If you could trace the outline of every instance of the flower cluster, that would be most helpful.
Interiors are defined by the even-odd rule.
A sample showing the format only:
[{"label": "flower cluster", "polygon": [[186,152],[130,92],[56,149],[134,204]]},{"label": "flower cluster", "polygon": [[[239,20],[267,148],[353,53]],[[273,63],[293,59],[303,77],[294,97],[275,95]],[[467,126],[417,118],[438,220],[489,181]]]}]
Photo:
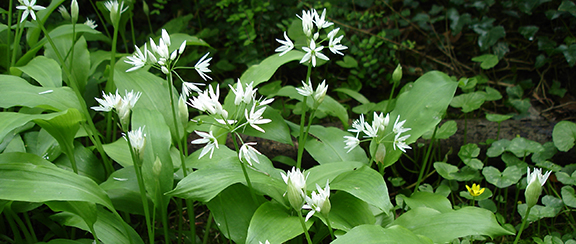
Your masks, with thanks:
[{"label": "flower cluster", "polygon": [[142,162],[144,153],[144,149],[146,144],[146,135],[143,131],[144,127],[140,127],[136,130],[133,130],[128,132],[126,136],[126,134],[124,134],[124,139],[130,142],[130,144],[135,155],[138,158],[139,162]]},{"label": "flower cluster", "polygon": [[[351,129],[347,130],[350,132],[356,133],[356,137],[348,136],[344,136],[346,145],[344,148],[349,152],[357,146],[358,146],[361,141],[358,137],[360,136],[360,132],[364,134],[363,138],[368,138],[367,140],[377,139],[379,143],[389,135],[383,133],[388,126],[390,121],[389,114],[384,115],[383,113],[377,114],[379,113],[374,112],[374,118],[371,124],[365,121],[364,115],[362,114],[359,119],[354,121]],[[405,128],[404,125],[407,120],[400,121],[400,116],[399,114],[395,122],[391,133],[395,135],[394,137],[393,144],[394,150],[399,149],[403,152],[406,152],[405,149],[411,149],[405,141],[411,136],[401,134],[411,130],[411,128]]]},{"label": "flower cluster", "polygon": [[131,110],[135,105],[141,95],[141,92],[137,92],[131,91],[129,92],[125,91],[125,97],[120,96],[117,89],[115,94],[110,93],[108,94],[103,93],[103,99],[95,98],[99,104],[99,106],[90,107],[96,111],[108,112],[114,110],[117,114],[121,122],[123,129],[126,129],[128,124]]},{"label": "flower cluster", "polygon": [[[324,46],[320,44],[324,41],[328,40],[328,47],[331,52],[335,54],[344,55],[340,50],[344,50],[348,48],[339,42],[343,39],[343,35],[336,37],[340,28],[336,28],[330,31],[324,39],[320,40],[320,30],[325,29],[333,25],[333,23],[326,20],[326,9],[324,9],[320,15],[315,9],[306,11],[303,11],[301,16],[296,15],[302,21],[303,31],[307,38],[307,46],[301,47],[306,53],[301,60],[300,63],[311,62],[312,66],[316,67],[316,59],[329,60],[329,58],[321,52],[324,48]],[[280,53],[280,57],[296,47],[293,42],[284,31],[284,36],[285,40],[276,39],[282,46],[278,47],[275,51]]]},{"label": "flower cluster", "polygon": [[[184,53],[186,46],[186,40],[183,41],[178,48],[170,52],[171,39],[168,33],[165,29],[162,29],[162,36],[159,40],[157,45],[151,37],[149,43],[150,49],[145,45],[143,50],[135,45],[135,53],[131,56],[127,57],[126,63],[133,65],[133,67],[125,71],[129,72],[137,70],[147,65],[151,65],[160,70],[165,74],[169,74],[174,68],[181,54]],[[208,68],[212,58],[207,58],[209,52],[200,59],[194,67],[198,73],[204,80],[213,79],[205,74],[212,71]]]},{"label": "flower cluster", "polygon": [[[267,105],[271,103],[274,99],[256,99],[256,94],[257,88],[254,88],[253,83],[243,84],[239,79],[235,88],[230,85],[231,90],[235,96],[234,101],[235,111],[228,112],[219,101],[220,95],[218,84],[215,89],[211,84],[204,92],[192,84],[187,85],[190,91],[195,91],[199,94],[188,99],[188,104],[192,107],[211,115],[220,126],[227,128],[229,132],[234,132],[248,125],[257,130],[265,134],[265,130],[259,126],[270,123],[272,120],[263,117]],[[241,147],[239,153],[239,160],[247,162],[250,166],[254,162],[259,163],[258,155],[262,155],[254,148],[255,142],[245,142]],[[195,132],[203,138],[191,142],[197,144],[202,144],[207,143],[200,155],[200,158],[210,152],[210,158],[215,148],[218,148],[217,139],[212,133],[200,132]]]},{"label": "flower cluster", "polygon": [[297,210],[304,209],[310,210],[305,218],[305,222],[316,213],[320,213],[325,217],[327,217],[331,209],[331,205],[329,200],[330,192],[329,181],[327,180],[325,188],[323,190],[317,183],[316,185],[317,191],[313,191],[310,198],[306,193],[306,182],[308,175],[304,176],[304,172],[302,172],[298,169],[292,167],[292,170],[287,172],[288,173],[281,172],[282,177],[287,186],[286,194],[288,195],[288,199],[292,207]]},{"label": "flower cluster", "polygon": [[315,105],[318,106],[324,100],[328,87],[325,82],[325,80],[324,80],[320,83],[315,92],[312,86],[311,80],[309,79],[307,84],[303,81],[302,80],[303,87],[301,88],[296,88],[297,92],[301,95],[305,97],[311,97],[315,100]]}]

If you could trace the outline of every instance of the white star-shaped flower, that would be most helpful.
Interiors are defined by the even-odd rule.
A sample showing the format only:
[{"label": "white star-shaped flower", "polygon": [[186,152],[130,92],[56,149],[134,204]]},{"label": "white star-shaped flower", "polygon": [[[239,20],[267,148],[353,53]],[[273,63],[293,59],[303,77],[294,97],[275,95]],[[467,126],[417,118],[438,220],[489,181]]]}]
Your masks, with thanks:
[{"label": "white star-shaped flower", "polygon": [[313,13],[314,11],[314,22],[315,22],[318,29],[326,28],[332,25],[334,24],[325,20],[326,14],[326,9],[324,9],[320,17],[314,8]]},{"label": "white star-shaped flower", "polygon": [[203,56],[197,63],[194,67],[198,73],[205,81],[208,79],[212,80],[213,79],[204,73],[207,73],[212,71],[208,68],[210,64],[209,62],[212,60],[212,57],[211,57],[207,59],[206,58],[209,54],[209,52]]},{"label": "white star-shaped flower", "polygon": [[242,145],[239,151],[239,159],[241,162],[244,158],[251,167],[253,164],[252,162],[260,163],[257,155],[262,155],[261,153],[251,146],[251,145],[255,145],[258,143],[254,142],[247,142]]},{"label": "white star-shaped flower", "polygon": [[401,137],[400,138],[400,134],[396,134],[393,145],[394,146],[394,150],[396,150],[396,148],[400,149],[402,152],[406,153],[405,149],[411,149],[411,147],[406,144],[405,140],[409,138],[411,136],[409,135],[405,135]]},{"label": "white star-shaped flower", "polygon": [[195,131],[195,133],[201,137],[201,138],[195,140],[190,143],[195,144],[202,144],[206,143],[206,145],[202,150],[200,154],[199,159],[201,158],[209,152],[210,152],[209,158],[210,157],[211,159],[215,148],[219,148],[217,139],[216,139],[211,131],[208,133],[199,131]]},{"label": "white star-shaped flower", "polygon": [[357,146],[359,145],[360,141],[358,138],[351,136],[344,136],[345,140],[344,143],[345,141],[346,147],[345,145],[344,149],[348,149],[347,153],[348,153],[352,150]]},{"label": "white star-shaped flower", "polygon": [[17,9],[24,10],[24,12],[22,14],[21,21],[19,22],[23,22],[27,17],[29,15],[31,16],[33,20],[36,20],[36,16],[34,11],[37,11],[45,9],[45,7],[39,5],[35,5],[36,1],[37,0],[19,0],[22,5],[16,7]]},{"label": "white star-shaped flower", "polygon": [[315,44],[314,40],[310,40],[310,46],[308,47],[303,47],[302,49],[307,52],[306,53],[303,57],[300,63],[303,63],[309,61],[310,59],[314,68],[316,65],[316,57],[317,57],[324,60],[329,60],[329,58],[323,54],[321,52],[324,47],[320,45],[321,46],[316,47],[316,42]]},{"label": "white star-shaped flower", "polygon": [[148,47],[144,46],[144,52],[143,52],[136,46],[135,45],[135,50],[136,52],[132,55],[134,56],[128,56],[127,59],[129,59],[124,61],[127,63],[133,65],[133,67],[126,70],[126,72],[130,72],[141,68],[146,65],[146,64],[148,60],[147,56],[148,54],[147,48]]},{"label": "white star-shaped flower", "polygon": [[307,85],[304,81],[302,81],[303,87],[301,88],[296,88],[297,92],[301,95],[305,97],[306,97],[310,96],[314,94],[314,91],[312,87],[311,80],[310,78]]},{"label": "white star-shaped flower", "polygon": [[267,107],[263,107],[259,109],[255,112],[254,109],[255,109],[255,105],[253,105],[249,114],[247,108],[245,111],[245,116],[248,124],[255,129],[265,134],[265,130],[257,125],[270,123],[273,120],[267,119],[263,119],[262,115]]},{"label": "white star-shaped flower", "polygon": [[284,34],[285,40],[276,39],[276,41],[283,45],[275,49],[275,52],[281,52],[279,56],[286,54],[286,53],[294,48],[294,44],[293,43],[287,35],[287,34],[285,31]]}]

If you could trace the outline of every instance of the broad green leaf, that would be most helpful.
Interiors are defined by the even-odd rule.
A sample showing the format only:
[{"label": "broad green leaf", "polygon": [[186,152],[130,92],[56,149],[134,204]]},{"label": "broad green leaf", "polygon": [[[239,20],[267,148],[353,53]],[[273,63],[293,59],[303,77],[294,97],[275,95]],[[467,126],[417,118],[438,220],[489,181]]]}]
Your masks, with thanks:
[{"label": "broad green leaf", "polygon": [[[80,142],[76,141],[74,144],[74,154],[78,170],[78,174],[87,177],[91,179],[95,182],[99,184],[105,180],[105,173],[103,165],[101,160],[93,154],[91,150],[85,147]],[[54,164],[61,168],[73,171],[71,163],[68,157],[58,157],[54,162]]]},{"label": "broad green leaf", "polygon": [[456,238],[472,235],[485,235],[493,238],[497,236],[514,234],[500,226],[491,211],[475,207],[464,207],[460,209],[443,213],[437,210],[425,207],[420,207],[411,210],[403,214],[394,221],[392,225],[399,225],[407,228],[416,234],[425,236],[431,239],[436,243],[446,243]]},{"label": "broad green leaf", "polygon": [[[388,213],[393,207],[390,201],[387,187],[382,176],[378,172],[367,166],[363,166],[354,170],[345,172],[337,176],[330,184],[331,189],[344,191],[378,208],[386,213]],[[318,184],[322,186],[325,184]]]},{"label": "broad green leaf", "polygon": [[561,45],[555,49],[559,51],[560,52],[562,52],[566,60],[570,67],[573,67],[576,63],[576,44],[572,44],[568,46],[565,45]]},{"label": "broad green leaf", "polygon": [[12,139],[8,145],[6,147],[3,152],[5,153],[8,152],[26,152],[26,146],[23,141],[21,136],[18,134],[16,134]]},{"label": "broad green leaf", "polygon": [[530,25],[526,26],[522,26],[518,28],[518,32],[530,41],[532,41],[537,31],[538,33],[539,28],[538,26]]},{"label": "broad green leaf", "polygon": [[0,170],[3,176],[0,180],[0,199],[19,201],[35,202],[56,201],[81,201],[97,203],[102,205],[110,209],[114,209],[110,200],[104,191],[95,183],[91,180],[87,178],[59,168],[55,166],[51,163],[33,154],[21,153],[6,153],[0,155]]},{"label": "broad green leaf", "polygon": [[[144,210],[137,180],[135,170],[133,166],[130,166],[114,171],[107,180],[100,185],[102,189],[104,189],[114,205],[114,207],[119,211],[123,211],[132,214],[136,214],[144,216]],[[148,198],[149,206],[153,207],[153,202]]]},{"label": "broad green leaf", "polygon": [[10,112],[2,112],[0,115],[0,121],[3,121],[0,124],[0,139],[4,140],[8,134],[17,129],[25,125],[31,121],[37,119],[50,119],[60,115],[64,114],[64,112],[51,113],[47,114],[29,114]]},{"label": "broad green leaf", "polygon": [[[146,146],[144,150],[144,160],[142,164],[142,172],[147,191],[151,196],[158,209],[163,205],[167,208],[169,197],[163,194],[173,188],[173,175],[174,171],[170,153],[171,142],[170,131],[159,111],[137,108],[132,111],[132,130],[143,127],[146,135]],[[157,160],[160,164],[159,172],[155,172],[154,167]]]},{"label": "broad green leaf", "polygon": [[480,62],[481,64],[480,63],[481,68],[485,70],[490,69],[497,65],[499,61],[498,56],[497,56],[493,54],[485,54],[480,56],[474,57],[473,56],[472,61],[476,62]]},{"label": "broad green leaf", "polygon": [[435,162],[434,167],[439,174],[445,179],[450,180],[465,181],[469,181],[478,178],[479,176],[478,170],[476,170],[468,166],[464,166],[464,167],[460,169],[456,166],[442,162]]},{"label": "broad green leaf", "polygon": [[423,236],[420,236],[401,226],[392,226],[387,228],[377,225],[361,225],[354,228],[345,234],[339,237],[331,243],[336,244],[362,243],[365,244],[394,244],[403,243],[420,244],[433,243],[431,240]]},{"label": "broad green leaf", "polygon": [[487,151],[486,155],[489,157],[497,157],[501,155],[506,149],[510,143],[510,140],[506,139],[501,139],[491,144],[493,145],[491,145],[487,150]]},{"label": "broad green leaf", "polygon": [[63,239],[53,239],[47,242],[38,242],[38,244],[90,244],[94,242],[94,240],[92,239],[79,239],[75,240]]},{"label": "broad green leaf", "polygon": [[[87,48],[87,44],[86,40],[82,35],[74,44],[70,35],[62,38],[55,39],[54,42],[56,47],[57,47],[61,57],[67,57],[65,63],[67,68],[71,69],[70,72],[81,92],[84,92],[88,79],[90,68],[90,54]],[[51,45],[46,45],[44,55],[57,61],[62,66],[55,51]],[[70,79],[64,72],[64,81],[70,86]],[[71,55],[71,49],[74,48],[73,58]]]},{"label": "broad green leaf", "polygon": [[[223,159],[238,156],[237,152],[227,147],[222,146],[215,150],[215,152],[212,158],[207,157],[199,158],[200,153],[201,149],[198,150],[188,156],[185,160],[188,168],[200,169],[208,167],[217,162]],[[188,172],[192,172],[189,169]]]},{"label": "broad green leaf", "polygon": [[501,93],[497,90],[488,86],[486,86],[485,91],[486,92],[485,96],[485,100],[488,101],[494,101],[502,99],[502,97]]},{"label": "broad green leaf", "polygon": [[450,106],[458,108],[462,107],[462,112],[466,113],[479,109],[481,105],[485,102],[485,93],[483,92],[473,92],[471,93],[467,93],[459,95],[454,97],[450,104]]},{"label": "broad green leaf", "polygon": [[576,125],[574,122],[566,121],[562,121],[557,124],[554,127],[552,136],[554,144],[560,151],[566,152],[574,146],[574,142],[576,138]]},{"label": "broad green leaf", "polygon": [[576,17],[576,4],[573,2],[569,0],[563,0],[559,7],[558,6],[558,11],[563,11],[568,12],[572,15]]},{"label": "broad green leaf", "polygon": [[73,90],[68,87],[50,88],[39,87],[31,85],[25,80],[19,77],[8,75],[0,75],[0,97],[0,107],[4,108],[8,108],[16,106],[23,106],[32,108],[37,107],[55,111],[62,111],[72,107],[82,112],[80,104]]},{"label": "broad green leaf", "polygon": [[255,129],[248,125],[243,129],[239,130],[240,133],[245,134],[251,136],[258,137],[275,141],[280,142],[286,144],[292,145],[292,141],[289,128],[281,114],[277,110],[267,107],[263,114],[263,118],[271,119],[272,121],[270,123],[259,125],[265,132],[265,134]]},{"label": "broad green leaf", "polygon": [[556,172],[555,175],[558,181],[559,181],[565,185],[576,185],[576,171],[575,171],[571,174],[573,175],[570,175],[565,172]]},{"label": "broad green leaf", "polygon": [[[34,122],[40,126],[53,136],[57,140],[63,151],[70,159],[71,162],[74,155],[74,138],[77,132],[80,127],[80,123],[84,121],[82,114],[77,110],[73,108],[66,110],[66,112],[62,114],[49,119],[35,119]],[[72,162],[72,167],[77,171],[77,167],[74,157],[74,162]]]},{"label": "broad green leaf", "polygon": [[501,122],[509,119],[513,117],[512,115],[508,115],[494,114],[486,114],[486,119],[492,122]]},{"label": "broad green leaf", "polygon": [[544,143],[542,146],[543,150],[538,152],[534,153],[531,158],[533,162],[538,163],[540,163],[552,158],[557,152],[558,151],[554,144],[554,143],[549,141],[549,142]]},{"label": "broad green leaf", "polygon": [[103,146],[104,150],[108,156],[123,167],[128,167],[133,165],[133,162],[131,156],[129,147],[127,141],[126,141],[125,137],[120,138],[114,142],[108,144],[104,144]]},{"label": "broad green leaf", "polygon": [[368,159],[365,152],[361,147],[357,147],[348,153],[347,154],[348,149],[343,149],[346,145],[344,141],[344,136],[351,136],[351,134],[334,127],[325,127],[316,125],[310,127],[310,138],[306,143],[305,148],[310,155],[319,163],[322,164],[345,161],[358,161],[368,164]]},{"label": "broad green leaf", "polygon": [[565,204],[570,207],[575,208],[576,208],[576,196],[574,188],[570,186],[563,186],[561,190],[562,199],[564,203]]},{"label": "broad green leaf", "polygon": [[[212,200],[218,194],[231,185],[238,183],[247,184],[237,156],[234,157],[226,158],[214,163],[210,166],[195,171],[182,179],[172,191],[165,193],[168,195],[205,202]],[[286,203],[283,195],[286,190],[286,185],[282,179],[279,170],[272,172],[266,172],[256,171],[248,167],[247,172],[251,182],[255,190],[259,191],[282,203]]]},{"label": "broad green leaf", "polygon": [[[342,104],[334,99],[330,96],[326,95],[323,101],[318,108],[318,111],[320,111],[332,116],[339,118],[342,123],[344,127],[348,127],[348,113],[346,109]],[[310,101],[314,99],[308,99]]]},{"label": "broad green leaf", "polygon": [[[331,209],[329,215],[329,220],[333,228],[348,231],[359,225],[366,224],[375,224],[376,220],[368,204],[365,202],[345,192],[339,192],[330,196]],[[315,214],[315,216],[320,216],[319,214]],[[321,220],[324,222],[327,220],[323,219]]]},{"label": "broad green leaf", "polygon": [[203,40],[195,36],[191,36],[187,34],[171,32],[169,30],[169,33],[173,33],[175,34],[170,34],[170,38],[171,40],[172,46],[171,50],[174,50],[178,48],[185,39],[186,41],[186,45],[189,46],[205,46],[209,47],[210,45]]},{"label": "broad green leaf", "polygon": [[275,54],[263,60],[260,64],[254,65],[250,67],[244,72],[240,78],[241,81],[246,82],[250,82],[254,81],[255,88],[259,84],[268,81],[276,71],[279,67],[289,62],[299,60],[304,56],[304,52],[295,50],[292,50],[281,56],[279,54]]},{"label": "broad green leaf", "polygon": [[[98,208],[97,219],[96,223],[94,224],[94,228],[100,240],[104,243],[130,243],[139,244],[144,243],[137,232],[133,229],[119,217],[102,208]],[[53,215],[51,218],[56,220],[62,224],[68,226],[72,226],[86,231],[90,231],[89,227],[76,215],[64,212]]]},{"label": "broad green leaf", "polygon": [[504,161],[506,165],[506,167],[516,167],[520,169],[524,169],[528,167],[528,164],[517,157],[510,153],[503,153],[501,157],[502,161]]},{"label": "broad green leaf", "polygon": [[38,56],[32,60],[25,66],[21,67],[16,67],[21,71],[25,73],[31,77],[44,87],[62,87],[62,72],[59,64],[55,60],[48,58],[44,56]]},{"label": "broad green leaf", "polygon": [[[543,218],[552,218],[557,216],[564,206],[562,199],[557,198],[549,195],[545,195],[547,196],[542,197],[542,201],[543,205],[536,204],[531,210],[527,220],[531,222],[539,220]],[[523,220],[526,216],[527,204],[518,204],[518,212],[521,216]]]},{"label": "broad green leaf", "polygon": [[488,182],[494,185],[499,188],[505,188],[512,185],[517,183],[522,177],[524,173],[524,170],[518,167],[514,166],[507,167],[502,173],[497,168],[490,166],[486,166],[482,171],[482,173],[485,177]]},{"label": "broad green leaf", "polygon": [[24,134],[24,139],[27,146],[27,152],[37,155],[49,161],[53,161],[59,157],[62,153],[61,149],[59,145],[55,139],[45,130],[41,129],[40,131],[31,131]]},{"label": "broad green leaf", "polygon": [[[404,127],[412,129],[405,134],[411,135],[406,141],[407,145],[413,143],[423,134],[428,131],[433,129],[441,120],[442,115],[447,108],[454,94],[457,87],[457,82],[452,81],[446,74],[435,71],[426,73],[422,76],[412,85],[412,89],[398,96],[394,110],[390,113],[391,123],[396,120],[399,114],[401,120],[406,120]],[[388,150],[383,165],[385,167],[389,166],[396,162],[402,153],[400,150]],[[392,142],[385,142],[386,148],[393,148]],[[392,126],[389,126],[384,133],[388,133],[392,131]],[[389,141],[392,141],[392,136]]]},{"label": "broad green leaf", "polygon": [[336,64],[344,68],[355,68],[358,66],[358,62],[352,57],[349,55],[345,55],[342,60],[340,60],[336,61]]},{"label": "broad green leaf", "polygon": [[[345,161],[343,162],[336,162],[328,164],[317,165],[307,170],[305,170],[304,175],[308,174],[308,177],[306,181],[307,189],[316,189],[316,184],[323,186],[325,185],[327,180],[331,182],[338,176],[343,173],[353,171],[365,165],[364,163],[352,161]],[[334,187],[330,184],[332,189]]]},{"label": "broad green leaf", "polygon": [[448,212],[452,211],[452,206],[449,200],[445,197],[438,194],[428,192],[424,192],[418,191],[420,192],[416,192],[409,197],[402,195],[396,196],[401,198],[411,209],[415,209],[421,207],[425,207],[434,209],[442,213]]},{"label": "broad green leaf", "polygon": [[[434,134],[435,139],[446,139],[450,137],[456,133],[457,129],[457,124],[454,120],[451,120],[447,121],[438,128],[435,135]],[[434,130],[432,130],[427,132],[422,135],[422,138],[427,139],[431,139],[434,132]]]},{"label": "broad green leaf", "polygon": [[82,218],[90,230],[93,231],[94,225],[97,220],[97,209],[96,204],[87,202],[73,201],[53,201],[49,202],[44,203],[51,208],[51,210],[56,212],[63,211],[71,213],[76,215]]},{"label": "broad green leaf", "polygon": [[[245,243],[250,222],[254,213],[259,207],[254,201],[251,196],[249,188],[240,184],[234,184],[227,188],[209,202],[207,203],[207,207],[209,208],[220,231],[223,235],[237,243]],[[262,197],[258,197],[261,202],[266,201]]]},{"label": "broad green leaf", "polygon": [[543,151],[544,149],[540,143],[526,139],[522,137],[515,137],[510,143],[506,149],[506,150],[511,152],[516,156],[520,158],[529,155],[529,154]]},{"label": "broad green leaf", "polygon": [[480,152],[480,148],[475,144],[473,143],[472,143],[461,146],[459,153],[458,154],[458,155],[463,162],[470,167],[476,169],[482,169],[483,165],[481,161],[476,158],[479,154]]},{"label": "broad green leaf", "polygon": [[350,89],[348,88],[335,88],[337,89],[333,89],[333,91],[343,93],[353,98],[362,104],[367,104],[371,102],[364,96],[358,92]]},{"label": "broad green leaf", "polygon": [[[259,244],[259,241],[263,243],[267,240],[271,243],[283,243],[303,233],[302,226],[298,217],[294,216],[291,216],[289,211],[281,205],[270,202],[266,202],[258,208],[251,219],[246,240],[246,244]],[[314,221],[309,220],[306,224],[306,228],[310,228]]]},{"label": "broad green leaf", "polygon": [[[179,133],[181,134],[177,136],[172,113],[172,108],[170,104],[170,98],[167,81],[143,69],[136,70],[129,73],[125,72],[128,68],[133,67],[129,64],[126,63],[124,58],[118,61],[115,66],[114,77],[116,86],[122,95],[124,90],[125,91],[143,92],[141,96],[134,108],[143,108],[151,110],[155,110],[161,113],[167,126],[169,126],[173,141],[182,137],[184,133],[184,129],[181,123],[177,123]],[[170,87],[176,95],[174,95],[174,104],[178,104],[178,94],[174,88]]]}]

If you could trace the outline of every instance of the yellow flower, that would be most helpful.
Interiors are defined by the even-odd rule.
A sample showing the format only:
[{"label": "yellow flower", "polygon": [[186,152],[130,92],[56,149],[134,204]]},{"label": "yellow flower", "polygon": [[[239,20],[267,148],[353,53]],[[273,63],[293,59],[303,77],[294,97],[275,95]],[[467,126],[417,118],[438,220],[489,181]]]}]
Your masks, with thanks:
[{"label": "yellow flower", "polygon": [[467,189],[471,196],[475,197],[479,196],[484,192],[485,188],[480,188],[480,185],[478,185],[474,183],[471,188],[467,185],[466,186]]}]

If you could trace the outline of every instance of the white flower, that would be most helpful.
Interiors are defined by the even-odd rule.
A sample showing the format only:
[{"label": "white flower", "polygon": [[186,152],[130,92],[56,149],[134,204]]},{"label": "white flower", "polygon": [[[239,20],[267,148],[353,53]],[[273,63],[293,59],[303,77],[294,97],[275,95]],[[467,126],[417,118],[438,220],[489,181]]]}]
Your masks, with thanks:
[{"label": "white flower", "polygon": [[257,155],[262,155],[262,154],[251,146],[251,145],[255,145],[258,143],[254,142],[247,142],[242,145],[239,152],[239,158],[240,162],[244,158],[249,165],[252,166],[252,162],[260,163]]},{"label": "white flower", "polygon": [[62,16],[65,20],[70,20],[71,17],[69,13],[64,5],[61,5],[58,9],[58,11]]},{"label": "white flower", "polygon": [[211,72],[211,70],[207,67],[211,64],[208,63],[212,60],[212,57],[211,57],[207,59],[206,58],[209,54],[209,52],[203,56],[197,63],[194,67],[198,73],[205,81],[208,79],[212,80],[213,79],[204,73]]},{"label": "white flower", "polygon": [[203,92],[199,93],[197,97],[193,97],[190,101],[190,105],[195,108],[201,111],[205,111],[211,114],[217,114],[222,116],[222,119],[226,119],[229,113],[225,110],[223,108],[219,101],[219,86],[218,84],[215,92],[213,88],[210,84],[208,91],[207,89]]},{"label": "white flower", "polygon": [[219,148],[217,139],[214,137],[212,131],[208,133],[199,131],[195,131],[195,133],[201,137],[203,137],[190,142],[193,144],[202,144],[207,143],[205,147],[202,150],[200,154],[199,159],[209,152],[210,152],[210,156],[209,156],[211,159],[214,151],[214,148]]},{"label": "white flower", "polygon": [[388,126],[389,122],[389,114],[386,114],[385,118],[382,112],[379,116],[375,111],[374,114],[374,118],[372,124],[373,127],[377,127],[380,129],[378,130],[384,131],[387,126]]},{"label": "white flower", "polygon": [[112,0],[105,2],[104,5],[110,12],[110,19],[115,27],[120,19],[121,14],[125,12],[128,8],[129,7],[124,8],[123,5],[123,1],[119,3],[117,0]]},{"label": "white flower", "polygon": [[310,59],[314,68],[316,65],[316,57],[317,57],[324,60],[329,60],[329,58],[323,54],[322,55],[321,51],[324,47],[320,45],[321,46],[316,47],[314,40],[310,40],[310,46],[308,47],[303,47],[302,49],[307,52],[306,53],[300,62],[301,63],[307,62]]},{"label": "white flower", "polygon": [[357,135],[356,136],[357,138],[359,133],[364,131],[365,121],[364,116],[365,115],[361,114],[358,120],[353,121],[352,128],[347,130],[350,132],[357,133]]},{"label": "white flower", "polygon": [[98,28],[96,27],[98,26],[95,21],[88,18],[87,17],[86,22],[83,23],[92,29]]},{"label": "white flower", "polygon": [[122,98],[121,97],[118,93],[118,89],[115,95],[111,93],[107,95],[103,92],[103,98],[105,99],[95,98],[98,102],[101,105],[92,107],[90,108],[96,111],[108,112],[112,110],[117,107],[120,103]]},{"label": "white flower", "polygon": [[163,40],[165,44],[169,47],[171,45],[171,41],[170,37],[168,33],[165,29],[163,29],[161,30],[162,34],[161,33],[162,37],[161,40]]},{"label": "white flower", "polygon": [[403,126],[406,121],[407,120],[400,121],[400,115],[398,115],[397,119],[394,124],[393,131],[396,134],[400,134],[408,131],[412,129],[410,128],[404,128]]},{"label": "white flower", "polygon": [[409,135],[405,135],[401,137],[400,138],[400,134],[396,134],[393,145],[394,146],[394,150],[396,150],[396,148],[400,149],[402,152],[406,153],[405,149],[411,149],[411,147],[406,144],[405,140],[411,136]]},{"label": "white flower", "polygon": [[[143,156],[144,150],[146,143],[146,135],[143,131],[144,127],[139,127],[138,129],[134,131],[134,130],[130,131],[127,133],[127,137],[130,143],[130,144],[134,151],[136,155]],[[126,136],[123,137],[126,139]]]},{"label": "white flower", "polygon": [[360,141],[358,138],[351,136],[344,136],[346,145],[344,148],[344,149],[348,149],[347,153],[348,153],[352,150],[357,146],[359,145]]},{"label": "white flower", "polygon": [[256,101],[255,100],[255,105],[258,107],[267,105],[273,102],[274,100],[274,98],[267,99],[263,97],[259,97],[261,98]]},{"label": "white flower", "polygon": [[293,43],[287,35],[285,31],[284,34],[285,40],[276,39],[276,41],[283,45],[275,49],[275,52],[281,52],[281,54],[279,56],[286,54],[286,53],[294,48],[294,44]]},{"label": "white flower", "polygon": [[311,210],[306,216],[305,221],[306,221],[313,216],[315,212],[319,212],[325,216],[330,212],[331,206],[329,199],[330,193],[329,180],[326,184],[325,189],[321,189],[321,187],[316,183],[317,192],[313,191],[311,197],[305,196],[306,204],[301,208]]},{"label": "white flower", "polygon": [[287,185],[287,190],[284,195],[288,194],[288,199],[291,205],[295,209],[300,210],[304,203],[305,194],[306,190],[306,182],[308,175],[304,176],[303,172],[299,171],[301,170],[294,167],[289,171],[285,175],[282,171],[281,175],[284,181]]},{"label": "white flower", "polygon": [[126,72],[130,72],[141,68],[146,65],[146,64],[148,60],[147,56],[148,52],[146,46],[144,46],[144,52],[142,52],[136,45],[135,47],[135,52],[132,56],[128,56],[127,59],[129,59],[124,61],[127,63],[133,65],[133,67],[126,70]]},{"label": "white flower", "polygon": [[377,126],[372,125],[372,127],[369,123],[365,122],[364,126],[364,130],[362,131],[367,135],[363,137],[373,138],[378,136],[379,127]]},{"label": "white flower", "polygon": [[325,82],[325,80],[323,80],[318,86],[314,94],[314,99],[318,104],[323,102],[321,101],[323,101],[327,91],[328,87]]},{"label": "white flower", "polygon": [[116,107],[115,108],[117,112],[118,116],[123,123],[121,124],[127,124],[129,117],[131,111],[140,97],[142,93],[140,92],[134,93],[133,91],[129,92],[126,91],[126,95],[120,99],[120,101]]},{"label": "white flower", "polygon": [[302,16],[296,16],[302,20],[303,32],[307,35],[305,36],[311,37],[312,33],[313,25],[314,27],[313,13],[310,11],[304,11],[303,9],[302,14]]},{"label": "white flower", "polygon": [[315,9],[313,10],[314,14],[314,22],[315,22],[318,29],[326,28],[332,25],[334,24],[331,22],[325,21],[326,11],[326,9],[324,9],[320,17],[319,15],[318,15]]},{"label": "white flower", "polygon": [[23,5],[15,7],[18,9],[23,10],[25,11],[22,14],[21,21],[19,22],[23,22],[27,17],[29,15],[31,16],[33,20],[36,20],[36,16],[34,11],[37,11],[45,9],[45,7],[39,5],[35,5],[36,1],[37,0],[19,0],[19,2]]},{"label": "white flower", "polygon": [[247,108],[245,111],[245,116],[248,124],[255,129],[265,134],[265,130],[258,126],[260,124],[266,124],[271,122],[272,120],[268,119],[264,119],[262,116],[266,108],[265,106],[261,108],[255,112],[254,113],[255,105],[253,105],[249,114]]},{"label": "white flower", "polygon": [[535,168],[534,169],[534,170],[531,174],[530,169],[531,168],[527,168],[527,180],[528,186],[537,180],[538,180],[538,183],[542,186],[544,185],[551,173],[551,171],[547,171],[543,176],[541,169]]},{"label": "white flower", "polygon": [[304,81],[302,81],[303,87],[301,88],[296,88],[297,92],[301,95],[305,97],[306,97],[310,96],[314,94],[314,91],[312,87],[311,80],[310,78],[308,81],[308,84],[304,83]]},{"label": "white flower", "polygon": [[193,90],[194,91],[201,94],[202,90],[197,87],[197,85],[206,85],[201,83],[183,82],[182,85],[182,93],[185,100],[186,100]]},{"label": "white flower", "polygon": [[231,84],[229,86],[234,93],[235,95],[235,105],[238,105],[243,102],[247,104],[250,104],[254,98],[256,90],[258,89],[253,89],[253,81],[249,84],[247,84],[245,89],[241,88],[243,87],[241,82],[238,78],[236,89],[234,89]]},{"label": "white flower", "polygon": [[178,48],[178,53],[181,55],[185,50],[187,44],[186,40],[184,40],[181,45],[179,49]]},{"label": "white flower", "polygon": [[343,45],[340,44],[340,42],[344,36],[342,35],[336,38],[330,37],[328,46],[331,52],[335,54],[338,54],[343,56],[344,54],[338,50],[343,50],[347,49],[347,47]]}]

